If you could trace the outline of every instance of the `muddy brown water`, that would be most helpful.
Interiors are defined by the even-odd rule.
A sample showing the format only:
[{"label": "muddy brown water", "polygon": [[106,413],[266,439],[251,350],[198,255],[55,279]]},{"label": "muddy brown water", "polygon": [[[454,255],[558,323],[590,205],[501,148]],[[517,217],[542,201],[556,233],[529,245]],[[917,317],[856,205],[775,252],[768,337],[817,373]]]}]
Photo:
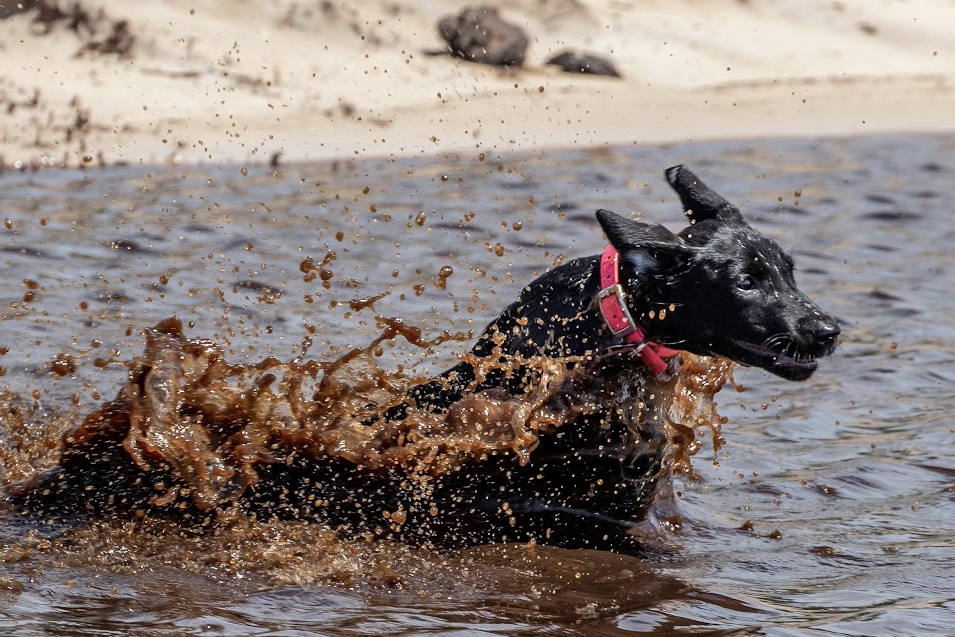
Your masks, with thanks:
[{"label": "muddy brown water", "polygon": [[[599,552],[507,545],[438,552],[364,538],[340,539],[318,523],[223,519],[214,531],[198,535],[159,518],[25,521],[10,505],[0,507],[0,633],[12,635],[512,635],[523,634],[896,635],[955,634],[955,424],[955,323],[951,318],[955,230],[948,200],[955,164],[955,137],[918,136],[820,140],[774,140],[387,161],[347,161],[264,168],[221,166],[200,168],[120,167],[95,171],[1,172],[0,382],[29,418],[0,422],[4,480],[42,464],[54,454],[47,436],[114,397],[128,370],[119,363],[142,354],[144,329],[176,314],[190,337],[214,339],[233,363],[296,359],[308,334],[315,335],[305,358],[328,361],[377,337],[376,315],[401,318],[430,341],[445,332],[478,332],[532,277],[564,259],[597,252],[604,246],[592,210],[602,207],[679,227],[679,201],[662,180],[663,167],[686,162],[796,256],[799,284],[844,323],[843,344],[808,383],[787,383],[758,370],[737,370],[734,377],[747,391],[718,393],[725,445],[716,452],[707,443],[693,460],[699,479],[678,478],[683,525],[661,530],[672,551],[667,559],[646,560]],[[399,339],[376,357],[380,366],[396,374],[426,375],[448,367],[465,345],[454,340],[422,349]]]}]

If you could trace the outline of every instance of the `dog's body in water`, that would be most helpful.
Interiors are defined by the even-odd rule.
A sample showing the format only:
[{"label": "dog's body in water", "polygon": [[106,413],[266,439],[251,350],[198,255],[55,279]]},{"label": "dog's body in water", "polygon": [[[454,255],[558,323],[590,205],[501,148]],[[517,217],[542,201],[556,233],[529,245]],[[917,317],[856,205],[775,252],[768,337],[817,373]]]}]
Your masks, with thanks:
[{"label": "dog's body in water", "polygon": [[[604,255],[581,258],[557,267],[535,280],[485,330],[463,361],[432,381],[413,386],[399,399],[366,417],[365,426],[401,427],[397,424],[430,413],[439,427],[468,427],[472,436],[503,428],[515,439],[523,435],[513,423],[531,413],[542,423],[529,444],[478,454],[409,488],[409,477],[396,465],[374,467],[334,451],[322,432],[287,443],[297,452],[280,461],[243,456],[255,469],[254,478],[242,481],[235,498],[209,494],[204,509],[226,502],[278,514],[317,516],[354,532],[387,533],[444,546],[530,540],[562,546],[640,552],[639,526],[656,513],[669,514],[674,442],[664,426],[666,406],[651,396],[679,373],[678,350],[762,368],[789,380],[805,380],[816,370],[816,359],[834,351],[839,325],[804,295],[794,281],[792,260],[776,243],[747,225],[738,209],[713,191],[682,165],[667,169],[667,180],[678,193],[690,225],[678,234],[600,209],[596,217],[611,243]],[[61,469],[46,481],[56,492],[115,490],[117,482],[151,484],[170,467],[189,483],[201,472],[154,460],[163,439],[135,432],[140,407],[128,407],[129,435],[116,426],[118,408],[86,425],[84,439],[113,438],[113,443],[99,443],[94,462],[74,451],[66,453]],[[157,403],[150,386],[169,387],[170,375],[160,375],[155,358],[131,374],[130,391],[117,402]],[[179,418],[190,405],[185,390],[173,406],[153,408]],[[709,396],[719,389],[729,372],[725,365]],[[231,469],[202,465],[209,475]],[[147,466],[152,474],[135,478]],[[185,377],[180,365],[171,374]],[[405,445],[405,433],[394,438]]]}]

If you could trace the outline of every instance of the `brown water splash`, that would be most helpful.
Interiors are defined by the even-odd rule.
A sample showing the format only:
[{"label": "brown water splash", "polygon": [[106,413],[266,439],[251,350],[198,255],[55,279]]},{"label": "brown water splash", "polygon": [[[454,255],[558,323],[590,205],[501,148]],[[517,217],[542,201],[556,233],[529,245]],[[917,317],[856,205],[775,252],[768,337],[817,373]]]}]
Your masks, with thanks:
[{"label": "brown water splash", "polygon": [[[407,388],[422,380],[382,370],[374,361],[384,344],[400,337],[425,349],[449,340],[467,340],[469,335],[445,333],[432,340],[423,339],[420,330],[397,319],[379,318],[382,334],[365,348],[354,349],[333,362],[304,361],[309,339],[303,345],[303,356],[285,363],[271,357],[254,364],[229,364],[220,348],[208,340],[185,338],[180,321],[173,317],[146,331],[144,355],[129,362],[128,381],[114,400],[104,404],[63,437],[63,452],[77,456],[102,439],[121,440],[126,454],[141,471],[166,470],[174,480],[156,481],[152,504],[160,506],[185,500],[204,511],[236,499],[260,480],[263,466],[291,462],[293,456],[319,462],[324,458],[342,458],[366,473],[398,472],[421,484],[494,456],[511,454],[520,465],[529,463],[540,439],[584,415],[620,409],[635,430],[652,430],[668,444],[667,461],[671,470],[692,473],[690,458],[700,447],[695,430],[708,427],[718,447],[721,418],[716,414],[713,397],[731,376],[732,362],[681,353],[677,373],[647,379],[644,373],[608,374],[607,358],[552,359],[465,355],[476,371],[476,385],[493,372],[520,373],[532,380],[522,395],[514,396],[499,388],[467,393],[442,414],[408,404]],[[386,411],[405,404],[408,416],[397,421],[384,418]],[[9,472],[8,482],[29,473],[26,468]],[[34,458],[25,464],[50,468]]]},{"label": "brown water splash", "polygon": [[8,390],[0,391],[0,479],[0,484],[9,488],[13,485],[28,485],[33,483],[41,473],[54,469],[63,449],[63,437],[75,423],[77,416],[74,407],[59,413],[52,413],[43,409],[37,397],[27,398]]},{"label": "brown water splash", "polygon": [[697,478],[690,459],[702,448],[702,443],[696,434],[698,430],[709,433],[715,455],[725,442],[721,435],[721,427],[728,420],[717,413],[714,397],[727,382],[732,382],[732,372],[735,364],[727,359],[697,356],[682,351],[680,374],[660,385],[652,380],[646,388],[650,394],[662,394],[666,405],[664,420],[670,443],[670,455],[673,471]]}]

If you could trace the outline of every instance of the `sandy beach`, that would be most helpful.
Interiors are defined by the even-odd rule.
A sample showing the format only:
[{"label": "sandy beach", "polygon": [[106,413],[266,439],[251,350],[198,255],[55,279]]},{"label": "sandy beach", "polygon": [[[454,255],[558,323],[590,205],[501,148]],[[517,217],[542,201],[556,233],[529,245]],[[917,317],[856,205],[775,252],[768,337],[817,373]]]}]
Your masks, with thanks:
[{"label": "sandy beach", "polygon": [[[85,0],[78,4],[49,2],[18,10],[15,0],[0,0],[0,162],[7,167],[135,164],[270,163],[341,157],[386,157],[457,152],[478,154],[566,147],[773,136],[815,136],[955,131],[955,4],[941,0],[780,0],[772,3],[683,0],[516,0],[496,3],[503,18],[525,29],[531,42],[522,68],[506,69],[450,58],[435,26],[441,17],[459,12],[465,3],[451,1],[373,0],[362,2],[163,0],[140,4]],[[568,73],[544,63],[552,54],[568,48],[602,55],[614,61],[621,79]]]}]

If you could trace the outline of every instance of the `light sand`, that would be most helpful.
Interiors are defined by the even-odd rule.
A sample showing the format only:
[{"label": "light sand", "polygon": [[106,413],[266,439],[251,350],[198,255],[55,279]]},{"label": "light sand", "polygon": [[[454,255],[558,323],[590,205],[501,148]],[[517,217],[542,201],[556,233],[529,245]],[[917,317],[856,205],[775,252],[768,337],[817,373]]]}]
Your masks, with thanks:
[{"label": "light sand", "polygon": [[[503,17],[526,28],[532,43],[524,69],[507,71],[425,53],[443,48],[434,26],[441,16],[458,12],[464,3],[451,1],[379,0],[340,2],[153,0],[144,3],[80,0],[94,18],[95,34],[82,26],[77,34],[60,21],[45,35],[32,10],[0,20],[0,153],[4,165],[140,164],[295,161],[334,157],[390,157],[448,152],[489,153],[546,148],[790,135],[826,136],[892,132],[952,132],[955,128],[955,7],[949,0],[735,0],[513,0],[499,4]],[[543,65],[546,58],[567,46],[609,56],[625,77],[620,79],[572,75]],[[102,41],[117,20],[127,20],[135,41],[129,57],[81,50],[87,43]],[[1,11],[14,0],[0,0]]]}]

